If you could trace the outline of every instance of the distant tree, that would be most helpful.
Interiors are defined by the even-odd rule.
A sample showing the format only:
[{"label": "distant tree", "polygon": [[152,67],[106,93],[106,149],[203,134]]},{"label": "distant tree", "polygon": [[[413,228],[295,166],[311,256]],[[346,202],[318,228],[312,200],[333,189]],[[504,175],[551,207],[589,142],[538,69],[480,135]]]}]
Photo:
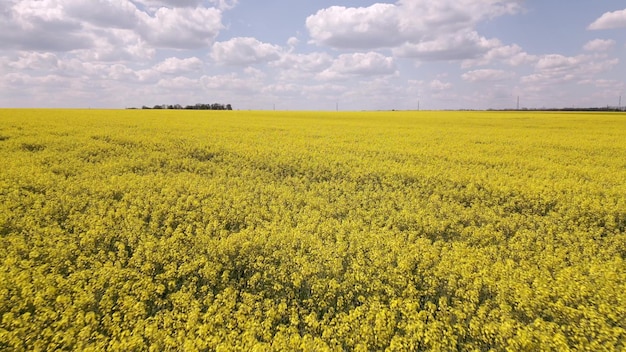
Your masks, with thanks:
[{"label": "distant tree", "polygon": [[155,105],[152,107],[146,106],[142,106],[142,109],[173,109],[178,110],[176,109],[197,110],[233,110],[232,105],[228,104],[213,103],[211,104],[197,103],[194,105],[189,105],[183,106],[179,104],[169,104]]}]

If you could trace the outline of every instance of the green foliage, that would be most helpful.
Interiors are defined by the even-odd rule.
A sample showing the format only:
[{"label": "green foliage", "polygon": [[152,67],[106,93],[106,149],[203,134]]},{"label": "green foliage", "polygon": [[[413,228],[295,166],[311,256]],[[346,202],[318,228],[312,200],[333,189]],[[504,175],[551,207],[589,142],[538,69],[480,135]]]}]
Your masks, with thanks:
[{"label": "green foliage", "polygon": [[0,350],[224,351],[457,350],[626,350],[626,121],[623,115],[570,113],[301,113],[150,111],[0,110]]}]

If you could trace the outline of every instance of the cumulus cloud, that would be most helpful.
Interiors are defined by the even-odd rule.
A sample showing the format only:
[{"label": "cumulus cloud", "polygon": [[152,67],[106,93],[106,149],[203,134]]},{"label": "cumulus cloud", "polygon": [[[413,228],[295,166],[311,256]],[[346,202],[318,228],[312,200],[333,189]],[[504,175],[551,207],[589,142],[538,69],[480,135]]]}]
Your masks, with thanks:
[{"label": "cumulus cloud", "polygon": [[389,75],[396,72],[396,67],[393,58],[385,56],[376,52],[363,53],[343,54],[333,61],[330,67],[320,73],[319,77],[323,79],[334,79],[341,78],[352,75],[370,76],[383,75]]},{"label": "cumulus cloud", "polygon": [[315,72],[322,68],[329,66],[332,61],[332,57],[328,54],[323,52],[314,52],[307,54],[296,54],[290,53],[282,56],[280,60],[275,62],[273,65],[283,69],[296,69],[308,72]]},{"label": "cumulus cloud", "polygon": [[368,7],[352,7],[334,6],[321,10],[307,18],[306,25],[314,43],[341,49],[374,49],[386,47],[396,47],[403,44],[410,48],[426,43],[439,42],[441,38],[459,37],[458,32],[466,33],[473,32],[474,26],[482,20],[516,12],[521,9],[522,0],[490,0],[486,1],[466,0],[444,0],[435,2],[424,0],[403,0],[395,4],[377,3]]},{"label": "cumulus cloud", "polygon": [[329,54],[321,52],[316,52],[305,54],[290,53],[283,54],[279,60],[270,63],[270,65],[279,69],[279,76],[283,79],[291,80],[292,79],[301,79],[311,77],[329,67],[333,61],[333,59]]},{"label": "cumulus cloud", "polygon": [[524,64],[534,63],[537,59],[537,56],[526,53],[517,43],[512,45],[504,45],[495,47],[491,49],[485,54],[477,58],[473,59],[464,60],[461,66],[465,68],[490,64],[496,62],[500,62],[514,67]]},{"label": "cumulus cloud", "polygon": [[436,80],[432,80],[429,84],[429,87],[434,91],[443,91],[452,88],[452,84],[448,82],[443,82],[438,79],[434,79]]},{"label": "cumulus cloud", "polygon": [[478,70],[469,71],[460,76],[463,80],[471,82],[491,82],[504,80],[509,79],[516,75],[512,72],[495,69],[480,69]]},{"label": "cumulus cloud", "polygon": [[198,7],[205,1],[201,0],[130,0],[135,3],[140,4],[145,7],[151,9],[157,9],[163,7],[168,7],[172,8],[177,7]]},{"label": "cumulus cloud", "polygon": [[160,79],[157,84],[157,87],[168,90],[188,90],[200,86],[200,83],[198,79],[190,78],[181,76],[177,77],[166,78]]},{"label": "cumulus cloud", "polygon": [[33,0],[13,1],[9,0],[8,4],[5,2],[5,10],[10,9],[11,16],[20,27],[25,29],[35,27],[38,23],[30,22],[33,21],[38,22],[57,23],[66,21],[64,15],[63,4],[59,1],[51,0],[41,1]]},{"label": "cumulus cloud", "polygon": [[141,34],[148,42],[157,47],[181,49],[196,49],[209,47],[223,27],[221,20],[221,11],[215,8],[168,8],[162,7],[155,12],[154,16],[144,15],[144,23],[141,30]]},{"label": "cumulus cloud", "polygon": [[154,69],[158,72],[168,74],[179,74],[191,72],[196,71],[202,69],[203,63],[199,58],[195,57],[186,58],[182,59],[175,57],[171,57],[154,66]]},{"label": "cumulus cloud", "polygon": [[51,71],[55,70],[59,68],[59,59],[55,54],[51,53],[28,52],[24,52],[20,54],[19,59],[13,62],[9,62],[7,65],[15,69],[22,70],[44,70]]},{"label": "cumulus cloud", "polygon": [[136,27],[140,19],[140,12],[134,4],[126,0],[92,0],[88,1],[82,0],[67,0],[63,5],[63,10],[65,14],[71,17],[94,25],[99,27],[116,28],[131,29]]},{"label": "cumulus cloud", "polygon": [[583,47],[584,50],[589,51],[606,51],[611,49],[615,46],[616,42],[613,40],[594,39],[586,43]]},{"label": "cumulus cloud", "polygon": [[51,74],[39,76],[32,76],[20,74],[13,75],[9,75],[9,79],[11,76],[15,79],[11,82],[23,85],[27,87],[35,87],[35,90],[43,91],[46,87],[56,89],[64,87],[71,87],[71,82],[67,78],[56,74]]},{"label": "cumulus cloud", "polygon": [[65,15],[61,1],[52,0],[42,1],[27,0],[21,1],[9,1],[0,8],[0,49],[12,49],[46,51],[66,51],[91,47],[93,43],[93,39],[83,31],[83,26],[81,22]]},{"label": "cumulus cloud", "polygon": [[248,65],[277,60],[279,59],[282,48],[276,45],[261,42],[255,38],[249,37],[238,37],[222,42],[216,42],[213,46],[211,56],[218,63],[230,65]]},{"label": "cumulus cloud", "polygon": [[106,78],[113,80],[124,81],[128,80],[131,77],[135,78],[135,74],[134,70],[122,64],[115,64],[108,67],[108,75]]},{"label": "cumulus cloud", "polygon": [[527,84],[534,84],[538,86],[558,84],[575,81],[583,81],[588,79],[592,79],[595,75],[608,71],[614,67],[619,63],[619,59],[614,58],[610,59],[597,55],[589,55],[567,56],[556,54],[542,55],[535,65],[535,73],[521,77],[521,82]]},{"label": "cumulus cloud", "polygon": [[340,48],[356,48],[361,49],[386,47],[401,44],[403,37],[398,24],[398,9],[396,5],[378,3],[368,7],[349,8],[341,6],[334,6],[321,10],[306,19],[306,25],[313,40],[317,44]]},{"label": "cumulus cloud", "polygon": [[596,87],[596,88],[605,89],[609,90],[613,92],[623,90],[625,86],[625,83],[621,81],[612,79],[588,79],[577,82],[580,84],[590,84]]},{"label": "cumulus cloud", "polygon": [[291,48],[293,48],[299,44],[299,39],[295,37],[289,37],[287,41],[287,45]]},{"label": "cumulus cloud", "polygon": [[218,8],[224,10],[230,9],[234,7],[238,4],[238,0],[170,0],[130,0],[135,3],[140,4],[148,9],[153,10],[163,7],[175,8],[176,7],[187,7],[194,8],[203,6],[207,2],[213,6]]},{"label": "cumulus cloud", "polygon": [[459,32],[449,35],[441,36],[433,40],[425,41],[418,43],[408,43],[394,50],[394,54],[402,57],[417,58],[424,61],[455,60],[462,60],[475,58],[486,53],[491,49],[499,46],[500,42],[495,39],[488,39],[481,36],[475,31],[469,31],[465,32]]},{"label": "cumulus cloud", "polygon": [[[100,49],[104,52],[117,53],[131,53],[144,43],[156,48],[193,49],[209,47],[223,27],[221,20],[222,13],[220,9],[209,7],[160,7],[153,12],[145,12],[132,2],[127,0],[24,0],[20,1],[8,0],[8,4],[0,11],[0,48],[45,51],[69,51],[85,49]],[[123,44],[129,44],[136,47],[126,51],[117,49]],[[188,2],[190,6],[201,2]],[[187,2],[176,2],[180,5]]]},{"label": "cumulus cloud", "polygon": [[607,12],[590,24],[588,27],[589,30],[598,30],[619,28],[626,27],[626,9],[620,10],[611,12]]},{"label": "cumulus cloud", "polygon": [[[203,0],[131,0],[134,2],[142,4],[146,6],[153,7],[197,7],[202,5],[207,1]],[[238,0],[208,0],[211,5],[223,9],[229,9],[234,7],[238,4]]]},{"label": "cumulus cloud", "polygon": [[558,54],[550,54],[544,56],[540,58],[536,65],[537,69],[545,71],[558,71],[570,68],[580,64],[587,58],[583,56],[570,57]]},{"label": "cumulus cloud", "polygon": [[398,5],[402,31],[408,34],[413,41],[421,35],[432,36],[432,33],[444,34],[472,28],[481,21],[509,14],[515,14],[522,10],[522,0],[487,0],[483,1],[471,0],[443,0],[439,1],[419,0],[399,0]]},{"label": "cumulus cloud", "polygon": [[263,85],[261,77],[242,77],[234,73],[229,74],[208,76],[206,75],[201,77],[200,81],[202,85],[206,90],[224,92],[231,92],[248,93],[262,90]]},{"label": "cumulus cloud", "polygon": [[73,50],[73,55],[86,61],[111,62],[139,59],[150,59],[155,55],[156,49],[133,31],[123,29],[111,28],[110,29],[94,30],[90,35],[94,38],[93,45],[89,48]]},{"label": "cumulus cloud", "polygon": [[212,4],[220,9],[226,10],[227,9],[231,9],[238,5],[238,0],[210,0],[210,4],[211,2]]}]

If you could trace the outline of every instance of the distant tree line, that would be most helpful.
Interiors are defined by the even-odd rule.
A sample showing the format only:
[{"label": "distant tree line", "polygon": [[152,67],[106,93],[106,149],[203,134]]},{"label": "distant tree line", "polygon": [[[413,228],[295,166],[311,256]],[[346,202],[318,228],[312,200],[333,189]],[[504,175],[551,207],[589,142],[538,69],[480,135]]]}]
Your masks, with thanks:
[{"label": "distant tree line", "polygon": [[620,106],[608,106],[606,107],[584,107],[578,108],[574,107],[566,108],[531,108],[509,109],[487,109],[490,111],[552,111],[575,112],[621,112],[626,111],[626,107]]},{"label": "distant tree line", "polygon": [[183,106],[179,104],[171,105],[166,104],[160,105],[155,105],[152,107],[146,106],[142,106],[142,109],[160,109],[183,110],[181,109],[190,110],[233,110],[231,104],[222,104],[218,103],[208,104],[198,103],[194,105],[189,105]]}]

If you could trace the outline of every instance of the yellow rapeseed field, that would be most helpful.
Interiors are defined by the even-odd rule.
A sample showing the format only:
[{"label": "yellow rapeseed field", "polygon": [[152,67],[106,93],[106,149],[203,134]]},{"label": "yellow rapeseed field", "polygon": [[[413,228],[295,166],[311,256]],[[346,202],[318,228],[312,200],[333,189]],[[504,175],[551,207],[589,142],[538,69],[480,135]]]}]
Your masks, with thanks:
[{"label": "yellow rapeseed field", "polygon": [[626,350],[626,115],[612,113],[473,112],[320,112],[35,110],[0,110],[0,350],[167,351],[338,351],[415,350],[461,351]]}]

